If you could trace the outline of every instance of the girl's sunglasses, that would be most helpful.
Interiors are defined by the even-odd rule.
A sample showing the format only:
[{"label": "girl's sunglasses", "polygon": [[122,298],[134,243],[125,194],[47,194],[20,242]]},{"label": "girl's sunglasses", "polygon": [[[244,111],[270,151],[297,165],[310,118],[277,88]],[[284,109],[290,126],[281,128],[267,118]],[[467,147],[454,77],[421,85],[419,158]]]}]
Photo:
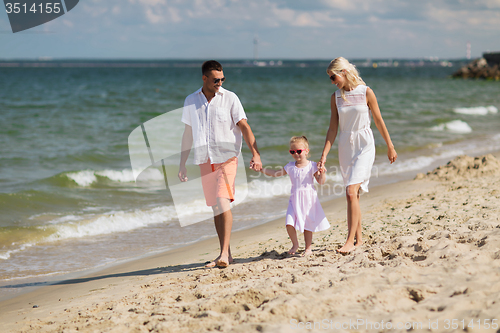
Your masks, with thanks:
[{"label": "girl's sunglasses", "polygon": [[303,150],[299,149],[297,150],[289,150],[290,154],[294,155],[296,152],[299,156],[301,154]]}]

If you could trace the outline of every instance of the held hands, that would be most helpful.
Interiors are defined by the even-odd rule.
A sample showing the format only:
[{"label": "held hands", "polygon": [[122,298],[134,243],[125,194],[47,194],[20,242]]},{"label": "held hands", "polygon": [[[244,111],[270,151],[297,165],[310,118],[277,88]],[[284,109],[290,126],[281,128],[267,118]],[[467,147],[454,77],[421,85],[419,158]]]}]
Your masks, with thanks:
[{"label": "held hands", "polygon": [[316,180],[319,184],[324,184],[326,180],[326,169],[323,167],[318,167],[318,169],[314,175],[314,176]]},{"label": "held hands", "polygon": [[326,157],[323,157],[323,155],[317,163],[318,171],[320,174],[324,172],[326,172],[325,164],[326,162]]},{"label": "held hands", "polygon": [[322,174],[326,174],[326,170],[327,171],[325,167],[324,166],[320,166],[319,161],[317,164],[318,169],[316,173],[314,174],[318,174],[320,177]]},{"label": "held hands", "polygon": [[257,172],[260,172],[262,169],[262,163],[259,155],[254,155],[250,161],[250,169],[252,169]]},{"label": "held hands", "polygon": [[397,158],[397,153],[393,145],[392,147],[388,147],[388,158],[391,164],[395,162]]}]

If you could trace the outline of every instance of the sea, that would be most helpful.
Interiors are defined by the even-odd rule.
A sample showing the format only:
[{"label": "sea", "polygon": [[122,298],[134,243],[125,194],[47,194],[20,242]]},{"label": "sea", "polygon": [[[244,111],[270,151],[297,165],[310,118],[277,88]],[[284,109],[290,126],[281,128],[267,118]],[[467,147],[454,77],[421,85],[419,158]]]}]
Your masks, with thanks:
[{"label": "sea", "polygon": [[[205,205],[195,168],[189,166],[190,186],[184,193],[176,179],[181,137],[184,127],[179,117],[185,97],[201,87],[201,60],[91,60],[2,60],[0,67],[0,299],[7,299],[26,291],[73,276],[193,243],[216,235],[210,209]],[[358,59],[353,61],[365,81],[375,92],[383,117],[399,156],[394,165],[389,163],[385,143],[372,121],[377,152],[370,185],[377,186],[414,178],[418,172],[425,172],[463,153],[474,156],[500,150],[500,81],[454,79],[450,76],[468,60],[417,59],[381,60]],[[319,160],[330,118],[330,96],[336,89],[325,72],[330,60],[275,60],[254,61],[234,60],[221,61],[226,79],[223,86],[239,95],[257,142],[264,165],[275,169],[291,161],[288,143],[291,136],[304,135],[310,140],[310,160]],[[266,177],[247,168],[252,155],[244,143],[237,182],[238,199],[233,206],[234,230],[242,230],[285,216],[290,190],[290,179]],[[339,171],[336,142],[327,159],[327,183],[317,189],[322,202],[345,195]]]}]

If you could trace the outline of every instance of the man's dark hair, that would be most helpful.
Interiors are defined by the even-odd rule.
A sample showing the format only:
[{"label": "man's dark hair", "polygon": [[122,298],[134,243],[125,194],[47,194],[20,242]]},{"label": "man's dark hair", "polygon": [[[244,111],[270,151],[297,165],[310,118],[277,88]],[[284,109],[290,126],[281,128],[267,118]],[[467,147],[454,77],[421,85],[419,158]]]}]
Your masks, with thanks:
[{"label": "man's dark hair", "polygon": [[221,71],[223,70],[222,65],[218,62],[214,60],[208,60],[210,61],[205,61],[202,65],[202,74],[206,76],[213,70]]}]

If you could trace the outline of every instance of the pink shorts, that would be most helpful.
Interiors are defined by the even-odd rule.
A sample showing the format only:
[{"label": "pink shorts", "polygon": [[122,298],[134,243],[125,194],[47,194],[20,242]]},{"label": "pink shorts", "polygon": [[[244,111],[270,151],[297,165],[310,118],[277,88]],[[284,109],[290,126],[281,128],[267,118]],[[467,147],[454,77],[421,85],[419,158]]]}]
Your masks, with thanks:
[{"label": "pink shorts", "polygon": [[213,206],[217,205],[217,198],[227,198],[232,202],[234,201],[235,185],[235,179],[238,163],[237,157],[234,157],[223,163],[211,164],[210,158],[206,163],[199,165],[201,174],[202,184],[207,206]]}]

